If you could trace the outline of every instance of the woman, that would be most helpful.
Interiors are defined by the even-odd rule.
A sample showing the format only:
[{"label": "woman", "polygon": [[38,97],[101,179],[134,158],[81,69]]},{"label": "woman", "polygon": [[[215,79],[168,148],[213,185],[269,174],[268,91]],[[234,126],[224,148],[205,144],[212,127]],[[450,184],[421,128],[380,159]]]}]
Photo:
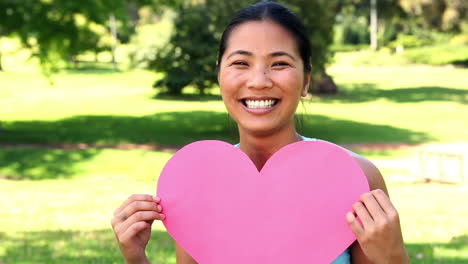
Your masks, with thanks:
[{"label": "woman", "polygon": [[[259,170],[267,160],[277,151],[286,145],[301,140],[310,140],[297,134],[294,123],[294,115],[301,97],[307,95],[311,76],[310,53],[310,43],[303,25],[295,15],[280,4],[269,2],[261,2],[241,10],[228,26],[223,34],[220,45],[218,60],[218,79],[224,103],[229,113],[238,125],[240,140],[239,148],[249,156]],[[367,176],[371,192],[362,195],[359,202],[353,205],[354,212],[349,212],[346,216],[349,225],[358,240],[332,263],[410,263],[404,246],[397,212],[389,200],[383,178],[375,166],[370,161],[350,151]],[[155,220],[161,220],[165,217],[159,204],[160,198],[142,194],[129,197],[115,212],[112,225],[126,263],[149,263],[145,254],[145,249],[150,237],[151,223]],[[197,263],[176,243],[177,263],[188,264]],[[360,218],[362,224],[357,220],[356,216]]]}]

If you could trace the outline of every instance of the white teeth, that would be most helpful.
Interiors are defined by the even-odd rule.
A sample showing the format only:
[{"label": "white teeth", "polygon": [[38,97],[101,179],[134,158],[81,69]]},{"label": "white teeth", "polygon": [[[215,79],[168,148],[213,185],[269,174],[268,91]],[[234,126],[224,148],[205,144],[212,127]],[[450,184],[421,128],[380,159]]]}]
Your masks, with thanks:
[{"label": "white teeth", "polygon": [[260,109],[270,108],[275,104],[277,100],[276,99],[273,99],[269,100],[245,100],[245,102],[248,108],[262,108]]}]

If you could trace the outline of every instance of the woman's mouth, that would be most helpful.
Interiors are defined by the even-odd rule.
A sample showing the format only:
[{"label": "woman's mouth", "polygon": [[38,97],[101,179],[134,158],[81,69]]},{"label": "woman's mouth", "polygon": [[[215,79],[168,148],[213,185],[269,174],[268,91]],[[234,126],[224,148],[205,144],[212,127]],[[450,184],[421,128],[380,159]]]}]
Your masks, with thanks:
[{"label": "woman's mouth", "polygon": [[267,109],[271,108],[276,105],[279,101],[278,99],[271,99],[259,100],[247,99],[243,99],[242,101],[243,105],[250,109]]}]

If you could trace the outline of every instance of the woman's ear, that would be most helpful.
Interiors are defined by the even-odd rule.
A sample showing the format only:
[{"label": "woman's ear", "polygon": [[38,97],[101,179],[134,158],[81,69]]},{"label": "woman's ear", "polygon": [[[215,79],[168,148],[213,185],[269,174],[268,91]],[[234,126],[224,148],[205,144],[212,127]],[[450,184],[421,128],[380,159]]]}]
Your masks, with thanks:
[{"label": "woman's ear", "polygon": [[304,77],[304,86],[302,91],[301,94],[302,97],[306,97],[307,96],[310,85],[311,79],[311,73],[309,72],[310,73],[306,73]]}]

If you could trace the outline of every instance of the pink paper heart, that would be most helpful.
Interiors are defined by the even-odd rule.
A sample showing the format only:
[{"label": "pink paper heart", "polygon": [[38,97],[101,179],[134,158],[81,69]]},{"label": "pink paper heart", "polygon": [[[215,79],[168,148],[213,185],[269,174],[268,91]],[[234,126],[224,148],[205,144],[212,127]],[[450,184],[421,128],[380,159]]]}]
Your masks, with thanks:
[{"label": "pink paper heart", "polygon": [[347,224],[345,216],[362,193],[369,191],[366,177],[357,163],[345,150],[333,144],[323,141],[301,141],[285,146],[273,155],[259,172],[249,158],[238,148],[222,141],[200,141],[188,145],[177,152],[168,162],[162,172],[158,182],[158,194],[161,198],[166,218],[163,222],[170,235],[200,264],[239,264],[330,263],[336,258],[356,239]]}]

